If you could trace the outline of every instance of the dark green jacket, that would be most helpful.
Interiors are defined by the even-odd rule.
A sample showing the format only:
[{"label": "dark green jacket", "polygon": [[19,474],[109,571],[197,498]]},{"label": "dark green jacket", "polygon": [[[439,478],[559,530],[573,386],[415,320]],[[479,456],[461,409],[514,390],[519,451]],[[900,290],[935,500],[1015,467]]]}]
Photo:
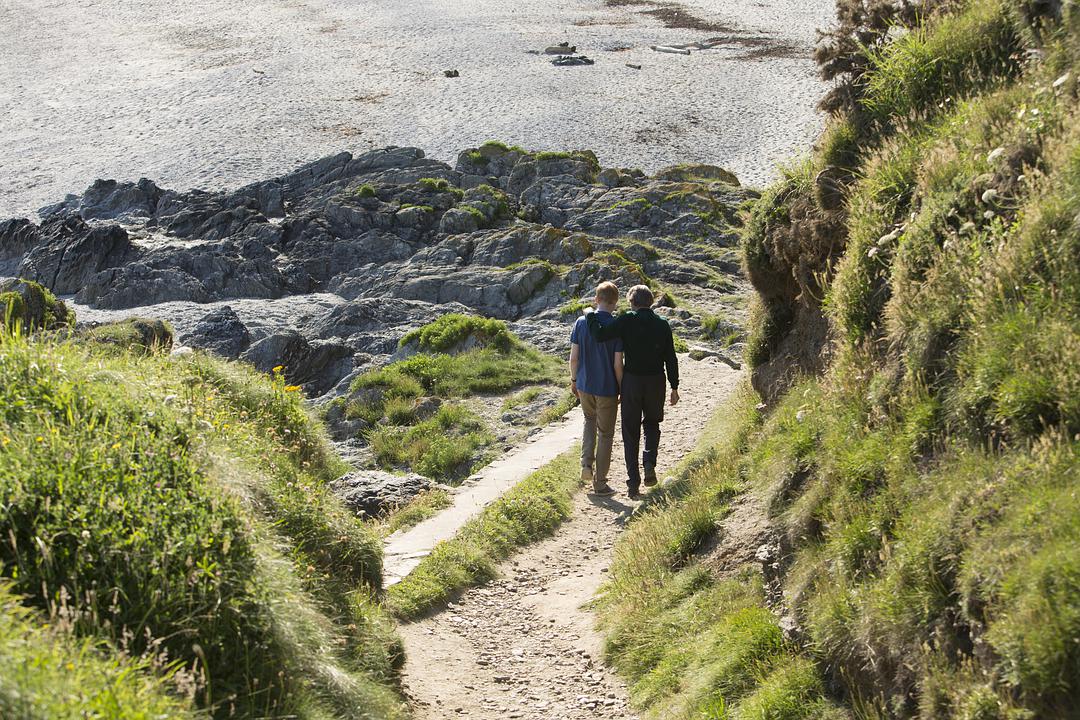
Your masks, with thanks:
[{"label": "dark green jacket", "polygon": [[602,342],[618,338],[623,341],[625,372],[636,375],[662,375],[666,366],[668,380],[672,389],[677,389],[679,384],[678,364],[675,352],[672,331],[667,321],[657,315],[649,308],[622,313],[606,326],[602,326],[594,313],[589,313],[586,319],[590,333],[596,340]]}]

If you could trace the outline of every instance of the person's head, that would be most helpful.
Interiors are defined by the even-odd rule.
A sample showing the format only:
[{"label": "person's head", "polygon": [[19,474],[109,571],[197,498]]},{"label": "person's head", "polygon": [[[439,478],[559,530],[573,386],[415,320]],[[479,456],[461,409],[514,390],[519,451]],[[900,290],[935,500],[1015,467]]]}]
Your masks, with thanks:
[{"label": "person's head", "polygon": [[653,293],[649,287],[645,285],[637,285],[629,289],[627,296],[627,301],[634,310],[649,308],[652,306],[654,299]]},{"label": "person's head", "polygon": [[618,304],[618,290],[616,285],[609,281],[602,283],[597,287],[595,297],[597,307],[607,310],[613,309]]}]

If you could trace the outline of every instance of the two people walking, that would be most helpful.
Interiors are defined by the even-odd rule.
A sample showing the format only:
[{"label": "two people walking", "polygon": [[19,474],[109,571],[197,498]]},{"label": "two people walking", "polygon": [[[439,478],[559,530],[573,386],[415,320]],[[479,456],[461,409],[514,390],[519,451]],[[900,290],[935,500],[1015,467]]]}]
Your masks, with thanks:
[{"label": "two people walking", "polygon": [[[678,404],[679,373],[672,332],[668,322],[652,312],[653,294],[646,285],[633,286],[626,295],[631,310],[615,316],[619,290],[612,282],[603,282],[596,289],[595,308],[587,308],[584,317],[577,319],[571,335],[571,388],[580,400],[585,422],[581,461],[583,479],[591,484],[596,495],[614,495],[608,481],[616,415],[620,409],[628,494],[633,499],[640,497],[640,487],[655,485],[660,436],[660,424],[663,420],[666,386],[670,385],[670,405]],[[640,443],[644,429],[644,446]]]}]

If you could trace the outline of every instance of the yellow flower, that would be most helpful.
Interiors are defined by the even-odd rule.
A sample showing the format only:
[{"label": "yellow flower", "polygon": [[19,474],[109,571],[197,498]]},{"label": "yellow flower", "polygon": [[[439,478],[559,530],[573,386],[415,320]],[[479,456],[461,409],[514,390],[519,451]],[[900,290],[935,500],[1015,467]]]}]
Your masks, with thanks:
[{"label": "yellow flower", "polygon": [[284,368],[283,365],[278,365],[274,367],[273,366],[272,371],[274,374],[278,374],[282,372]]},{"label": "yellow flower", "polygon": [[285,392],[295,392],[300,391],[301,387],[297,385],[288,385],[284,387]]}]

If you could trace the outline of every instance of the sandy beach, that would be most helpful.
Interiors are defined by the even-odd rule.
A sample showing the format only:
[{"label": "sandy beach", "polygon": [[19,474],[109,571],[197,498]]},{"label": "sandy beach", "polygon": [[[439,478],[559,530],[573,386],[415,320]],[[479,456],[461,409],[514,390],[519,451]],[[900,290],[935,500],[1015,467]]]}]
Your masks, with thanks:
[{"label": "sandy beach", "polygon": [[[121,179],[153,178],[165,187],[219,189],[286,172],[306,161],[340,150],[362,151],[386,145],[415,145],[437,159],[452,160],[460,150],[493,138],[535,149],[593,148],[605,165],[639,167],[647,171],[676,162],[699,161],[728,166],[749,184],[765,183],[778,162],[809,146],[823,119],[811,109],[823,90],[810,59],[815,29],[830,22],[833,0],[694,0],[681,4],[623,0],[285,0],[167,2],[163,0],[0,0],[0,217],[28,215],[101,177]],[[565,40],[596,61],[591,67],[556,67],[536,51]],[[687,55],[653,52],[649,47],[719,39],[717,47]],[[447,69],[459,70],[459,78],[444,77]]]}]

